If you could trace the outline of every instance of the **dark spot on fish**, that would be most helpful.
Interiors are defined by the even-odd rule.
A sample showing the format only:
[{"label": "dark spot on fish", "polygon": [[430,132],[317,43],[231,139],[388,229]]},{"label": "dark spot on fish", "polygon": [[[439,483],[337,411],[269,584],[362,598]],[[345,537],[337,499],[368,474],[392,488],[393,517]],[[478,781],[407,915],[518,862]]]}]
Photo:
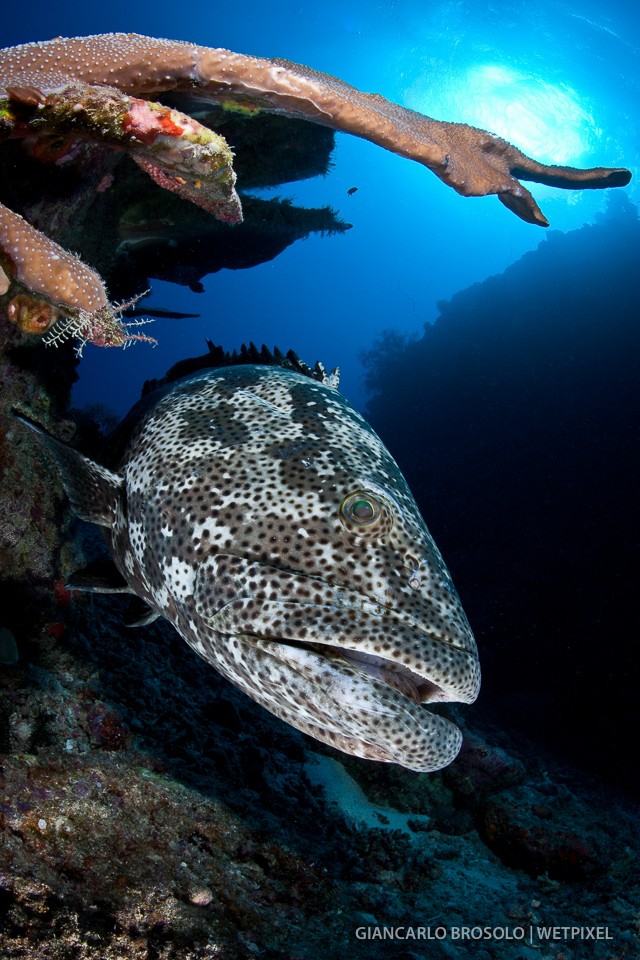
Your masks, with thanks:
[{"label": "dark spot on fish", "polygon": [[305,440],[282,445],[280,444],[269,446],[265,448],[265,453],[281,460],[296,460],[302,463],[305,458],[305,454],[311,461],[314,450],[314,446]]}]

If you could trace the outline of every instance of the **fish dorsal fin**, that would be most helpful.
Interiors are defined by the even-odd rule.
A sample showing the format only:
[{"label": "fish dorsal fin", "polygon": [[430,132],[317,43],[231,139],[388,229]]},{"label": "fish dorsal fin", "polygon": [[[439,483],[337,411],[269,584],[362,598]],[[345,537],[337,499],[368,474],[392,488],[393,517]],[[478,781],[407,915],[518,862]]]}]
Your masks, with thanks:
[{"label": "fish dorsal fin", "polygon": [[31,420],[19,411],[13,410],[16,417],[40,436],[48,452],[55,462],[73,510],[80,518],[109,528],[114,524],[123,481],[121,476],[110,471],[80,453],[73,448],[52,436],[39,424]]}]

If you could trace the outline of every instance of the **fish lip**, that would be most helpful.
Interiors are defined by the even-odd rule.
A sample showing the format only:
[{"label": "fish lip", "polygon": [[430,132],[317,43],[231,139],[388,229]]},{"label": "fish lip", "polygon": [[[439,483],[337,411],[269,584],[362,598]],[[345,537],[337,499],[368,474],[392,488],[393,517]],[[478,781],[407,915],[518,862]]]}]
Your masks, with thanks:
[{"label": "fish lip", "polygon": [[[315,625],[323,621],[322,613],[337,614],[344,611],[343,607],[285,601],[263,601],[256,610],[254,599],[230,601],[210,622],[210,626],[221,633],[294,648],[312,653],[329,661],[340,661],[360,673],[385,684],[407,699],[419,705],[438,702],[475,702],[480,686],[480,670],[476,651],[456,646],[406,620],[392,615],[387,617],[384,633],[391,636],[400,629],[405,632],[407,650],[417,645],[423,647],[421,657],[413,657],[410,665],[391,655],[393,647],[372,652],[371,645],[367,650],[367,614],[360,609],[363,618],[359,627],[358,622],[338,625],[336,634],[326,638]],[[305,606],[309,615],[304,625],[300,626],[299,613]],[[252,604],[251,615],[246,618],[247,610],[244,604]],[[376,623],[378,637],[380,624]]]},{"label": "fish lip", "polygon": [[[205,565],[205,584],[208,575],[213,582],[219,575],[218,563],[228,561],[236,567],[231,574],[239,584],[237,595],[231,595],[223,606],[216,606],[212,612],[204,610],[203,615],[210,622],[217,619],[217,615],[236,601],[253,599],[261,604],[272,591],[271,574],[277,580],[282,577],[294,584],[292,590],[282,599],[282,603],[307,606],[311,604],[321,612],[332,610],[362,612],[377,619],[392,621],[396,629],[410,629],[434,642],[438,642],[467,653],[477,659],[477,648],[473,634],[458,600],[458,609],[453,619],[455,627],[447,638],[422,626],[421,619],[382,600],[378,597],[344,582],[334,582],[316,573],[310,574],[302,572],[294,565],[289,565],[260,558],[248,558],[239,553],[226,551],[212,554]],[[292,592],[302,587],[310,594],[323,593],[323,598],[312,601],[296,599]],[[251,579],[257,585],[246,591],[240,588],[241,582]]]},{"label": "fish lip", "polygon": [[[476,700],[480,686],[480,670],[477,656],[474,651],[453,646],[441,638],[402,619],[402,626],[411,628],[416,636],[442,647],[442,651],[465,661],[473,681],[466,684],[454,683],[439,683],[428,666],[423,672],[419,672],[392,658],[370,653],[350,644],[347,639],[341,638],[343,642],[330,642],[312,637],[306,638],[286,636],[275,632],[260,632],[250,629],[242,629],[235,635],[262,642],[267,642],[309,652],[330,661],[338,661],[348,664],[350,668],[381,682],[417,705],[445,702],[472,703]],[[316,611],[336,609],[321,605],[313,605]],[[223,633],[235,633],[228,629]],[[292,606],[305,606],[291,603]]]},{"label": "fish lip", "polygon": [[381,672],[371,671],[372,675],[417,704],[444,702],[474,703],[477,698],[480,687],[480,669],[476,642],[469,625],[451,640],[424,628],[416,618],[391,607],[384,606],[367,594],[359,596],[353,608],[385,621],[389,634],[396,630],[410,630],[416,640],[432,645],[453,657],[465,661],[473,681],[465,686],[455,682],[439,682],[426,662],[424,671],[420,672],[391,657],[360,650],[347,642],[332,644],[319,643],[317,652],[326,654],[328,648],[355,667],[369,674],[368,664],[375,666]]},{"label": "fish lip", "polygon": [[[418,772],[430,772],[441,769],[456,757],[462,742],[462,734],[455,722],[437,710],[430,710],[375,677],[370,677],[322,646],[319,653],[307,644],[278,641],[264,635],[236,637],[255,644],[268,663],[273,659],[275,671],[259,671],[251,676],[259,681],[264,678],[268,684],[265,693],[261,682],[246,691],[278,716],[317,739],[352,755],[396,764]],[[275,697],[273,683],[276,679],[280,692],[283,680],[290,672],[291,678],[285,690],[291,695],[281,698]],[[303,697],[294,696],[297,690]]]}]

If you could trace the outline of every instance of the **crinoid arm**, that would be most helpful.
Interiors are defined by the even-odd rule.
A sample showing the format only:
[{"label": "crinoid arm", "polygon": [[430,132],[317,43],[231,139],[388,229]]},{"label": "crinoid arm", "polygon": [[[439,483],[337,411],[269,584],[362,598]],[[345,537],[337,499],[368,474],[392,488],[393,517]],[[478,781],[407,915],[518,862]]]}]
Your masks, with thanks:
[{"label": "crinoid arm", "polygon": [[147,295],[149,291],[121,304],[109,304],[91,313],[81,311],[73,315],[61,317],[43,338],[44,345],[57,347],[71,338],[80,341],[75,349],[76,355],[81,358],[86,343],[90,343],[102,347],[121,347],[125,349],[136,342],[146,342],[156,347],[157,340],[144,334],[131,332],[131,330],[155,321],[145,318],[127,321],[123,319],[124,312],[138,302],[142,297]]}]

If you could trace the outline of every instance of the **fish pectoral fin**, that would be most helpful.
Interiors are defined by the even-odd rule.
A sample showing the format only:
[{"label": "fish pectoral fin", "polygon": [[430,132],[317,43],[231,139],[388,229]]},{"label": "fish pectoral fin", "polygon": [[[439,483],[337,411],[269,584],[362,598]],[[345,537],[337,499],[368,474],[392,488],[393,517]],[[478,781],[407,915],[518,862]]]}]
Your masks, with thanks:
[{"label": "fish pectoral fin", "polygon": [[85,456],[67,444],[55,438],[39,424],[14,408],[13,413],[22,423],[38,434],[57,467],[65,490],[70,500],[72,508],[79,518],[110,528],[115,522],[118,502],[123,484],[123,478]]},{"label": "fish pectoral fin", "polygon": [[125,620],[125,627],[130,628],[145,626],[155,621],[161,615],[143,600],[136,596],[132,600],[129,606]]},{"label": "fish pectoral fin", "polygon": [[73,590],[102,593],[134,593],[111,559],[100,559],[92,562],[80,570],[74,572],[65,585],[67,589]]},{"label": "fish pectoral fin", "polygon": [[65,585],[67,589],[105,594],[130,594],[132,598],[123,621],[126,627],[135,627],[144,626],[151,623],[160,616],[146,601],[136,595],[110,559],[99,559],[73,574]]}]

